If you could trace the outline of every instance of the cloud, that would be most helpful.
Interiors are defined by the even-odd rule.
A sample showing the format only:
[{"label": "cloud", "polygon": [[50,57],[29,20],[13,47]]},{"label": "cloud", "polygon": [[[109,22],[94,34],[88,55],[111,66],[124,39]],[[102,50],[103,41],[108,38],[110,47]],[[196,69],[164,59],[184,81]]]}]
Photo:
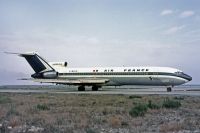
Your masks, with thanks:
[{"label": "cloud", "polygon": [[168,29],[163,33],[168,35],[170,34],[173,34],[183,29],[184,27],[185,29],[185,25],[180,25],[182,26],[175,26]]},{"label": "cloud", "polygon": [[[192,64],[198,57],[198,53],[199,45],[192,45],[195,49],[189,49],[190,45],[174,42],[173,37],[171,41],[159,40],[159,36],[157,40],[151,39],[136,39],[108,38],[104,38],[97,36],[90,36],[83,34],[71,34],[59,32],[48,32],[41,30],[34,32],[24,33],[0,34],[0,48],[2,51],[21,52],[32,51],[36,50],[48,61],[66,61],[69,63],[69,67],[75,67],[114,66],[171,66],[179,68],[186,67],[191,67],[184,64],[186,59]],[[4,76],[0,80],[0,84],[33,84],[33,82],[28,82],[15,80],[24,77],[30,77],[30,75],[34,73],[32,69],[24,59],[16,56],[3,54],[0,53],[1,66],[0,67],[0,74]],[[166,34],[174,33],[179,31],[186,27],[183,25],[176,25],[166,30]],[[20,72],[27,74],[27,76],[20,74]],[[185,42],[185,40],[180,38],[181,42]],[[17,64],[13,70],[13,64]],[[183,54],[187,51],[188,55]],[[168,39],[167,37],[172,37],[170,36],[164,36]],[[9,79],[10,76],[13,79]],[[10,72],[11,69],[13,72]],[[193,33],[197,33],[197,31]]]},{"label": "cloud", "polygon": [[196,13],[193,11],[189,10],[187,11],[183,11],[180,15],[181,18],[186,18],[194,15]]},{"label": "cloud", "polygon": [[[3,49],[4,51],[19,52],[33,51],[37,51],[45,58],[49,61],[54,61],[59,60],[68,62],[70,67],[75,67],[79,66],[84,67],[94,66],[98,66],[99,62],[101,62],[100,66],[110,66],[127,65],[150,64],[147,57],[151,56],[153,61],[157,56],[154,56],[155,51],[160,51],[160,49],[170,49],[165,47],[170,45],[163,45],[159,43],[155,42],[138,40],[127,40],[115,38],[111,38],[107,39],[96,36],[78,35],[70,35],[57,32],[58,33],[47,33],[44,31],[37,31],[39,32],[26,34],[20,33],[10,34],[2,36],[0,35],[1,40],[2,38],[2,44],[0,41],[0,49]],[[7,66],[12,66],[12,64],[19,64],[15,70],[16,72],[20,72],[26,68],[26,73],[33,73],[32,69],[30,68],[25,60],[13,57],[5,55],[7,58],[1,57],[0,59],[4,60],[5,62],[2,68],[11,68]],[[137,57],[135,56],[140,56],[140,60],[135,61],[131,64],[128,60]],[[12,63],[7,62],[7,60],[12,60]],[[145,52],[145,54],[142,54],[141,51]],[[155,59],[154,64],[157,59]],[[16,51],[16,47],[18,48]]]},{"label": "cloud", "polygon": [[159,14],[162,16],[164,16],[169,15],[173,13],[173,10],[167,9],[168,10],[164,10]]}]

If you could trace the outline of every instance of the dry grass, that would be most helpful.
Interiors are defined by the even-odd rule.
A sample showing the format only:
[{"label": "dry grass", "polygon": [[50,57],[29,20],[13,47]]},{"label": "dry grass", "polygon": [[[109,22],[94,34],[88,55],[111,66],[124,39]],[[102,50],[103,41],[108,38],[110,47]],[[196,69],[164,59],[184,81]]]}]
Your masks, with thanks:
[{"label": "dry grass", "polygon": [[170,123],[166,123],[161,125],[160,128],[160,132],[164,133],[171,132],[177,132],[181,130],[182,128],[183,130],[182,124],[177,122],[172,122]]},{"label": "dry grass", "polygon": [[[160,103],[168,96],[140,96],[140,98],[136,98],[132,95],[131,98],[127,95],[104,95],[74,94],[17,94],[1,93],[0,97],[5,97],[2,99],[10,99],[0,104],[0,124],[7,126],[11,126],[12,128],[25,126],[26,130],[32,126],[44,128],[43,132],[110,132],[111,130],[114,132],[124,132],[128,130],[128,132],[170,132],[182,130],[184,129],[193,131],[200,128],[199,124],[200,118],[199,109],[200,97],[186,97],[180,100],[182,107],[178,109],[148,109],[148,110],[144,117],[140,117],[134,118],[129,115],[130,109],[134,107],[140,103],[148,103],[149,99],[153,103]],[[173,97],[168,97],[169,98],[173,99]]]},{"label": "dry grass", "polygon": [[121,121],[119,117],[117,116],[113,116],[109,118],[109,122],[112,127],[116,128],[121,126]]}]

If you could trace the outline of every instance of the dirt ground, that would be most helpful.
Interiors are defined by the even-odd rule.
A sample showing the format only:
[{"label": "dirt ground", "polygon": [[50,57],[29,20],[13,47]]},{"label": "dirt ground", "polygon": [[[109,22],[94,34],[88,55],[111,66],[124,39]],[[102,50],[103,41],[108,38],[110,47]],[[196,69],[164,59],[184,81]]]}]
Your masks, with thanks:
[{"label": "dirt ground", "polygon": [[[169,132],[190,133],[200,133],[200,97],[191,96],[187,96],[143,95],[138,96],[134,95],[105,95],[75,94],[59,94],[37,93],[0,93],[0,132],[32,132],[36,133],[39,132],[55,132],[78,133],[113,133],[120,132],[118,133],[141,132],[161,132],[165,133]],[[130,115],[130,110],[139,104],[147,104],[149,101],[160,106],[160,108],[150,109],[149,107],[143,116],[134,117]],[[166,99],[171,99],[180,102],[182,105],[178,108],[162,108],[162,102]]]}]

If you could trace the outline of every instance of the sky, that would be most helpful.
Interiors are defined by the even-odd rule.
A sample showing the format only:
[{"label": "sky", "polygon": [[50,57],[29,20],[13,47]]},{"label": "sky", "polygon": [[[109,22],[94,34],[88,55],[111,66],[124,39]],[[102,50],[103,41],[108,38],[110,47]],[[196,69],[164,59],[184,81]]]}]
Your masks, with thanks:
[{"label": "sky", "polygon": [[108,0],[16,0],[0,0],[0,85],[15,84],[34,84],[31,82],[17,80],[21,78],[29,78],[34,72],[24,59],[14,55],[8,55],[4,53],[5,51],[14,52],[25,52],[36,51],[48,61],[67,61],[69,67],[74,67],[119,66],[163,66],[177,68],[194,77],[190,84],[199,84],[200,78],[200,26],[200,0]]}]

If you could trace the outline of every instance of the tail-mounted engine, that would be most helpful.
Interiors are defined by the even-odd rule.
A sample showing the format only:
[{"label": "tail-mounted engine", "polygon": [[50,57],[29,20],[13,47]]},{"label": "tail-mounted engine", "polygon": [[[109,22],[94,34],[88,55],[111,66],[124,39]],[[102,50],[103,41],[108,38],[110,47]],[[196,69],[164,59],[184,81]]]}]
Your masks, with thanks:
[{"label": "tail-mounted engine", "polygon": [[49,79],[53,78],[57,78],[58,74],[58,72],[53,71],[51,72],[44,72],[43,74],[43,78],[46,78],[48,79],[51,78]]},{"label": "tail-mounted engine", "polygon": [[33,78],[42,78],[49,79],[53,79],[58,77],[58,72],[54,71],[50,71],[41,73],[36,73],[30,76]]}]

